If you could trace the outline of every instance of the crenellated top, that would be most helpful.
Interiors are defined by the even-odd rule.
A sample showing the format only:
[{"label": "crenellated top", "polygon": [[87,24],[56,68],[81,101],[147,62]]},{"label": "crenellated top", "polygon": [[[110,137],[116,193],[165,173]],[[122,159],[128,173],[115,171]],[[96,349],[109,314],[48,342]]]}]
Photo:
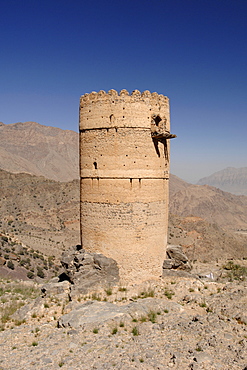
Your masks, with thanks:
[{"label": "crenellated top", "polygon": [[123,89],[118,93],[116,90],[112,89],[108,91],[108,93],[101,89],[98,93],[94,91],[90,93],[87,93],[81,96],[81,103],[86,103],[98,101],[103,101],[110,100],[114,103],[113,99],[122,100],[126,100],[127,102],[134,101],[138,101],[138,100],[142,101],[146,99],[159,101],[160,102],[164,102],[164,103],[169,101],[169,99],[165,96],[156,92],[151,93],[148,89],[141,93],[139,90],[133,90],[131,94],[125,89]]},{"label": "crenellated top", "polygon": [[141,93],[139,90],[135,90],[130,94],[126,89],[122,89],[119,93],[116,90],[112,89],[107,93],[102,90],[81,96],[80,103],[80,130],[106,128],[128,127],[130,128],[139,127],[150,128],[152,123],[152,116],[154,115],[159,116],[162,122],[166,122],[166,126],[169,131],[169,99],[165,96],[156,92],[151,93],[151,92],[147,90]]}]

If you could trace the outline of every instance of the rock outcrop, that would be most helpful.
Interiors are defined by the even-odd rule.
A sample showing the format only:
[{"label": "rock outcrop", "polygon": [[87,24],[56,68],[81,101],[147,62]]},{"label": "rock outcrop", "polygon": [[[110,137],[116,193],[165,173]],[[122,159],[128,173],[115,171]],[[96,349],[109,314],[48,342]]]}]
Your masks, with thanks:
[{"label": "rock outcrop", "polygon": [[105,257],[104,255],[96,253],[87,253],[79,244],[65,251],[62,255],[61,261],[64,271],[60,274],[59,279],[61,281],[68,280],[71,284],[71,294],[74,295],[86,294],[89,290],[100,288],[108,288],[117,284],[119,280],[119,271],[117,263],[113,259]]},{"label": "rock outcrop", "polygon": [[190,271],[192,267],[191,266],[189,262],[188,258],[183,251],[181,246],[175,245],[168,245],[166,253],[168,258],[164,260],[163,265],[163,270],[171,269],[176,270],[183,270]]}]

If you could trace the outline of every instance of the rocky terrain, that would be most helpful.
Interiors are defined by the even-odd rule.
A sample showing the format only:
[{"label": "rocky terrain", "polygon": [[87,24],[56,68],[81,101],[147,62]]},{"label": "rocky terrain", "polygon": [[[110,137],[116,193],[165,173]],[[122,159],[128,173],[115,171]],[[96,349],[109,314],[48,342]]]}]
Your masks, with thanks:
[{"label": "rocky terrain", "polygon": [[[215,223],[227,230],[246,230],[247,220],[247,196],[238,196],[223,191],[214,187],[206,185],[194,185],[183,182],[185,181],[180,182],[178,178],[174,179],[171,175],[170,192],[170,198],[169,205],[170,213],[185,217],[190,216],[195,216],[200,217],[211,223]],[[172,188],[176,185],[175,189]]]},{"label": "rocky terrain", "polygon": [[46,179],[47,178],[24,174],[12,174],[0,169],[1,196],[0,201],[1,214],[0,227],[0,232],[14,236],[23,243],[29,247],[48,255],[60,256],[63,249],[71,245],[79,243],[79,180],[64,183]]},{"label": "rocky terrain", "polygon": [[197,184],[200,185],[205,185],[205,184],[216,187],[224,191],[232,193],[238,195],[247,195],[247,167],[239,168],[229,167],[213,174],[207,177],[200,179]]},{"label": "rocky terrain", "polygon": [[79,138],[77,132],[41,125],[35,122],[16,123],[6,125],[0,121],[0,168],[15,173],[23,172],[39,176],[41,175],[47,178],[59,181],[67,181],[79,178]]},{"label": "rocky terrain", "polygon": [[244,370],[247,365],[247,324],[246,307],[247,303],[246,286],[247,263],[245,259],[237,262],[229,261],[226,265],[212,264],[195,264],[191,273],[186,276],[165,276],[158,281],[149,281],[138,286],[134,285],[126,287],[120,284],[102,289],[92,290],[86,294],[79,293],[71,297],[71,284],[67,281],[59,282],[54,280],[43,287],[39,284],[31,282],[14,282],[3,280],[0,283],[1,303],[0,307],[2,326],[0,337],[1,352],[0,357],[0,366],[1,370],[14,369],[56,369],[61,367],[65,369],[171,369],[190,369],[225,370],[229,369]]}]

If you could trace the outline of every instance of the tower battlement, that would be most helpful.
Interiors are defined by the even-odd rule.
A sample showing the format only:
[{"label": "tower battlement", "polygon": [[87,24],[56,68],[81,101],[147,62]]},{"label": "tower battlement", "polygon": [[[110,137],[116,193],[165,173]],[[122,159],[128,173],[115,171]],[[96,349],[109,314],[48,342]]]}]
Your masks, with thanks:
[{"label": "tower battlement", "polygon": [[102,90],[101,91],[83,95],[80,100],[80,130],[108,127],[143,127],[150,128],[151,117],[155,114],[160,116],[167,121],[167,128],[169,131],[169,99],[163,95],[156,93],[157,92],[151,93],[147,90],[142,93],[135,89],[131,94],[126,90],[121,90],[119,94],[116,90],[111,90],[107,93]]}]

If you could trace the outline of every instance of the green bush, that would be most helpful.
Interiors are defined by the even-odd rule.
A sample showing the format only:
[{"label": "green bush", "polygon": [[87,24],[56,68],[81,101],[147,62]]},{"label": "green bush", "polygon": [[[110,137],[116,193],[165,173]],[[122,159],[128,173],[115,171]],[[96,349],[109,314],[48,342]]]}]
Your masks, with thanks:
[{"label": "green bush", "polygon": [[37,269],[37,276],[41,278],[44,278],[45,276],[45,275],[41,267],[38,266]]},{"label": "green bush", "polygon": [[157,322],[156,321],[157,314],[153,311],[150,311],[148,314],[148,316],[149,320],[153,323]]},{"label": "green bush", "polygon": [[10,260],[7,262],[7,267],[13,270],[14,270],[15,266],[13,262]]},{"label": "green bush", "polygon": [[34,277],[34,273],[30,271],[27,272],[27,276],[29,279],[33,279]]},{"label": "green bush", "polygon": [[139,331],[137,327],[133,327],[132,332],[133,336],[138,336],[139,335]]}]

